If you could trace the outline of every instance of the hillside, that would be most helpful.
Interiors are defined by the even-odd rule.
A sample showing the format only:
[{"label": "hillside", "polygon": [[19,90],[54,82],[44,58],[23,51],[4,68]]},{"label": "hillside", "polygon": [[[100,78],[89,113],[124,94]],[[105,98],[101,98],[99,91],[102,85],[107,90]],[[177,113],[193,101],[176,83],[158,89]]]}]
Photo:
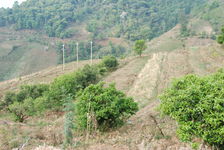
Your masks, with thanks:
[{"label": "hillside", "polygon": [[[169,84],[173,78],[182,76],[190,73],[194,73],[200,75],[210,74],[223,66],[224,54],[223,48],[214,41],[210,39],[197,37],[179,38],[180,32],[180,26],[178,25],[168,32],[148,43],[148,47],[143,57],[131,57],[121,61],[120,67],[114,72],[108,75],[103,79],[106,83],[115,82],[118,89],[133,97],[139,104],[141,108],[139,112],[129,120],[125,126],[115,131],[107,133],[94,135],[96,137],[88,141],[88,145],[79,147],[81,149],[85,148],[90,149],[114,149],[120,150],[131,149],[135,150],[152,149],[191,149],[190,145],[179,141],[175,134],[176,126],[175,122],[167,118],[161,118],[156,108],[159,104],[159,100],[157,97]],[[1,118],[2,121],[1,126],[2,132],[8,132],[3,138],[7,137],[12,140],[14,139],[9,131],[13,129],[17,131],[17,137],[27,136],[27,134],[32,133],[29,137],[32,137],[32,144],[27,145],[25,149],[30,149],[42,143],[46,143],[49,145],[53,145],[57,146],[61,141],[62,133],[58,132],[63,128],[62,120],[64,115],[48,114],[47,116],[39,118],[40,117],[30,118],[26,124],[15,124],[6,116]],[[61,65],[56,68],[48,69],[44,71],[28,76],[13,80],[1,83],[0,88],[2,92],[7,89],[14,89],[24,83],[29,83],[48,82],[63,72],[61,72]],[[70,72],[76,63],[72,63],[67,66],[66,72]],[[200,145],[202,149],[211,149],[204,145]],[[160,137],[161,133],[165,135],[164,137]],[[84,139],[76,139],[78,140],[85,141]],[[207,27],[207,24],[202,25]],[[6,124],[9,128],[6,129]],[[16,142],[22,142],[21,140]]]},{"label": "hillside", "polygon": [[[49,13],[49,21],[57,15],[65,9],[64,13],[73,12],[69,9],[75,10],[79,12],[80,18],[68,21],[63,31],[77,31],[70,38],[59,37],[64,33],[60,32],[58,38],[56,32],[53,38],[46,34],[46,28],[36,29],[34,25],[28,29],[20,24],[22,29],[13,30],[18,24],[15,22],[11,22],[10,27],[0,27],[0,64],[0,80],[7,80],[0,82],[0,102],[7,91],[17,91],[21,85],[43,83],[50,84],[58,76],[76,71],[85,65],[90,64],[89,57],[90,46],[89,41],[94,40],[94,64],[98,64],[102,56],[112,54],[119,57],[119,65],[116,70],[111,71],[105,74],[101,80],[107,84],[111,83],[115,83],[116,88],[133,98],[139,104],[139,111],[125,122],[124,126],[108,132],[104,132],[94,131],[91,135],[81,132],[75,132],[73,141],[77,142],[74,149],[107,150],[193,150],[192,143],[185,143],[180,141],[176,135],[177,123],[169,117],[161,117],[158,108],[161,100],[157,97],[169,86],[174,78],[181,77],[188,74],[195,74],[202,76],[210,74],[223,67],[224,63],[224,49],[222,45],[217,44],[215,38],[221,27],[224,23],[223,13],[223,6],[224,4],[222,0],[211,0],[206,1],[201,0],[193,1],[166,0],[150,1],[152,0],[130,1],[117,0],[105,1],[98,0],[92,1],[76,1],[72,0],[66,1],[55,1],[29,0],[20,6],[15,6],[17,10],[27,14],[33,11],[34,15],[37,11],[40,16],[42,12],[38,12],[37,6],[42,7],[50,12],[44,12],[45,15]],[[35,148],[41,145],[48,145],[61,148],[64,140],[64,120],[66,116],[64,112],[56,111],[48,111],[43,115],[29,116],[24,123],[15,122],[10,114],[0,109],[0,150],[6,150],[20,147],[24,145],[24,150],[39,150]],[[143,32],[148,36],[148,32],[144,31],[139,31],[146,26],[151,26],[153,30],[149,33],[154,33],[150,40],[146,40],[147,48],[141,57],[132,55],[133,38],[145,39]],[[130,26],[127,26],[127,31],[117,36],[121,24],[115,20],[117,20],[122,12],[128,12],[127,20],[129,20]],[[60,51],[62,43],[66,43],[67,52],[65,70],[63,71],[60,59],[61,55]],[[183,9],[179,7],[184,7],[186,12],[186,35],[182,34],[183,22],[176,21]],[[75,60],[76,41],[80,41],[81,60],[78,67]],[[212,147],[208,146],[201,139],[197,138],[192,142],[200,143],[198,145],[200,150],[212,150]],[[155,17],[162,16],[157,20],[148,20],[147,16],[148,7],[155,13]],[[130,24],[139,16],[141,16],[135,25]],[[166,26],[163,23],[167,18],[170,24]],[[56,14],[52,14],[56,7],[60,10]],[[4,12],[16,10],[15,8],[7,10],[0,10]],[[174,11],[172,13],[166,14],[172,7]],[[27,16],[28,18],[35,21],[35,17]],[[86,18],[82,18],[84,14],[90,16]],[[101,35],[93,39],[94,34]],[[100,15],[105,9],[107,13]],[[169,20],[170,15],[175,16]],[[162,31],[158,32],[157,26]],[[91,12],[97,10],[96,14]],[[77,6],[82,6],[79,10]],[[114,6],[124,6],[117,8]],[[141,14],[136,14],[136,12],[141,12]],[[48,24],[43,23],[43,27]],[[104,25],[105,22],[110,25]],[[52,30],[57,31],[54,27]],[[64,3],[63,7],[59,8]],[[65,5],[68,3],[72,5]]]},{"label": "hillside", "polygon": [[53,1],[49,0],[28,0],[20,5],[16,2],[13,7],[8,9],[0,8],[0,61],[2,65],[0,67],[0,81],[6,80],[32,73],[61,63],[62,53],[62,44],[66,44],[66,62],[70,62],[76,60],[76,42],[79,42],[80,56],[81,61],[89,59],[90,47],[90,41],[93,40],[93,57],[96,59],[106,55],[113,55],[117,57],[122,57],[130,55],[133,41],[140,39],[150,40],[173,28],[176,24],[180,22],[180,14],[187,16],[191,16],[194,11],[206,4],[206,0],[179,0],[153,1],[144,0],[140,1],[126,0],[111,1],[93,0],[88,1],[62,0],[57,0]]}]

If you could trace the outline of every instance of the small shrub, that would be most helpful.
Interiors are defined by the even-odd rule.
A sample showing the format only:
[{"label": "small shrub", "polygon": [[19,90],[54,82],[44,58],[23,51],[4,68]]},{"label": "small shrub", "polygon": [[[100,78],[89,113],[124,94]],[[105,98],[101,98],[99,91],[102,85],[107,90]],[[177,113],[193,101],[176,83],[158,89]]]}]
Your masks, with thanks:
[{"label": "small shrub", "polygon": [[[130,98],[126,97],[125,94],[117,90],[116,89],[114,85],[110,85],[108,88],[104,88],[104,83],[100,83],[96,85],[91,85],[82,91],[80,93],[76,106],[77,106],[76,110],[76,114],[77,124],[79,125],[80,129],[86,129],[86,128],[91,130],[95,128],[95,129],[106,130],[108,129],[117,127],[123,124],[125,120],[135,113],[138,109],[137,102],[136,104],[132,98]],[[87,128],[87,123],[88,125],[89,128]]]},{"label": "small shrub", "polygon": [[25,102],[19,102],[17,101],[10,105],[9,106],[8,108],[10,112],[14,115],[15,121],[24,122],[26,118],[27,120],[28,116],[31,116],[35,114],[34,105],[34,100],[30,98],[27,99],[23,101]]},{"label": "small shrub", "polygon": [[113,56],[107,56],[103,58],[102,63],[109,71],[116,69],[117,66],[119,65],[117,59]]},{"label": "small shrub", "polygon": [[25,99],[30,98],[35,99],[39,97],[42,97],[46,91],[47,92],[49,90],[49,86],[45,84],[39,84],[35,85],[25,85],[21,86],[19,91],[18,93],[14,92],[7,92],[4,98],[3,103],[4,106],[7,106],[17,101],[19,102],[23,102]]}]

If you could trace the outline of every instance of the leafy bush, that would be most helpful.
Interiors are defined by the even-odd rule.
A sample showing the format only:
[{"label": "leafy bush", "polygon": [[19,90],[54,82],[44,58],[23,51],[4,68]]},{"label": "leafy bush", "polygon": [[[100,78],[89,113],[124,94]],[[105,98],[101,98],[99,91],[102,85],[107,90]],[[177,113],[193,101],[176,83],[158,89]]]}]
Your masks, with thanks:
[{"label": "leafy bush", "polygon": [[47,102],[45,97],[40,97],[36,99],[28,98],[26,99],[22,102],[15,101],[14,103],[8,106],[8,108],[9,112],[13,114],[15,121],[23,122],[30,116],[39,115],[43,113],[46,108],[46,106]]},{"label": "leafy bush", "polygon": [[24,122],[25,119],[29,116],[35,115],[34,114],[35,112],[34,107],[34,103],[33,99],[29,98],[25,100],[23,101],[25,102],[19,102],[17,101],[10,105],[9,106],[8,108],[10,112],[14,115],[16,121],[23,122]]},{"label": "leafy bush", "polygon": [[76,72],[60,76],[61,77],[56,78],[52,84],[50,85],[50,89],[48,93],[47,92],[48,104],[48,108],[54,109],[58,110],[62,108],[64,103],[65,103],[64,98],[65,100],[66,95],[70,94],[73,98],[75,96],[78,91],[87,87],[88,85],[96,83],[99,79],[98,78],[99,73],[97,69],[88,65],[87,65],[82,69],[81,69]]},{"label": "leafy bush", "polygon": [[195,75],[188,75],[182,78],[177,79],[173,82],[171,87],[164,92],[160,97],[161,101],[160,109],[163,114],[168,115],[174,119],[178,122],[179,126],[177,133],[183,141],[191,141],[195,137],[199,137],[209,144],[214,145],[220,148],[224,146],[224,116],[223,118],[224,110],[224,70],[220,70],[220,71],[214,74],[207,76],[203,77],[199,77]]},{"label": "leafy bush", "polygon": [[[116,89],[114,85],[110,85],[108,88],[104,88],[104,83],[100,83],[96,85],[91,85],[82,91],[81,90],[80,95],[78,98],[76,106],[76,115],[77,123],[81,129],[94,129],[92,128],[103,130],[108,130],[106,129],[117,127],[123,124],[125,120],[135,113],[138,109],[137,102],[136,104],[132,98],[130,98],[126,97],[125,94],[117,90]],[[87,126],[88,123],[88,128]]]},{"label": "leafy bush", "polygon": [[102,63],[108,70],[112,70],[116,69],[116,68],[119,64],[117,60],[114,56],[105,56],[102,61]]},{"label": "leafy bush", "polygon": [[20,87],[20,91],[17,95],[17,101],[22,101],[29,97],[31,97],[31,98],[35,99],[44,95],[44,91],[45,92],[49,90],[49,85],[45,84],[37,84],[35,85],[24,85]]},{"label": "leafy bush", "polygon": [[39,97],[42,97],[46,91],[47,92],[49,89],[49,85],[43,84],[38,84],[34,85],[25,85],[21,86],[19,92],[15,93],[17,92],[7,92],[4,98],[3,103],[4,106],[7,106],[17,101],[19,102],[23,102],[25,99],[30,98],[35,99]]},{"label": "leafy bush", "polygon": [[13,103],[13,102],[17,101],[16,93],[10,91],[6,93],[4,97],[4,99],[2,103],[2,107],[6,107]]}]

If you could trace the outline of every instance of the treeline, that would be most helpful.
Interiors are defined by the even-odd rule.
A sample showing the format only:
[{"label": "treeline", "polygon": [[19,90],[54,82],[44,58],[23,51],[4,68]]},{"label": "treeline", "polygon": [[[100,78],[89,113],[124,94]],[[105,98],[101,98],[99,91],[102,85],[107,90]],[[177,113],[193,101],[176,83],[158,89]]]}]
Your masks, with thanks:
[{"label": "treeline", "polygon": [[93,37],[98,39],[110,36],[124,37],[129,40],[150,39],[167,31],[173,27],[179,22],[178,17],[181,11],[188,15],[192,9],[203,4],[205,0],[140,0],[97,0],[45,0],[28,0],[20,5],[16,2],[12,9],[0,9],[0,26],[13,25],[17,30],[26,29],[42,30],[51,37],[67,38],[72,36],[74,31],[70,30],[68,27],[73,23],[83,23],[87,24],[87,30],[92,33]]}]

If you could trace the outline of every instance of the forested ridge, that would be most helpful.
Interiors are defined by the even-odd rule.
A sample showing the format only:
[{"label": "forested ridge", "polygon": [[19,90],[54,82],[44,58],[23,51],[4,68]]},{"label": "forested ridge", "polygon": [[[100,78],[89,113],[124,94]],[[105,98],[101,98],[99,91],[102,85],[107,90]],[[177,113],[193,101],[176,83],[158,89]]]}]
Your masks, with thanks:
[{"label": "forested ridge", "polygon": [[0,8],[0,26],[5,26],[12,25],[16,30],[27,29],[33,29],[43,31],[49,36],[52,37],[69,38],[76,32],[68,28],[74,23],[84,23],[87,25],[86,29],[92,33],[92,37],[97,38],[104,38],[109,36],[122,37],[130,40],[147,39],[151,39],[169,30],[178,23],[180,14],[183,13],[186,15],[190,14],[191,10],[197,6],[203,5],[206,0],[28,0],[20,5],[16,2],[13,6],[13,8]]}]

